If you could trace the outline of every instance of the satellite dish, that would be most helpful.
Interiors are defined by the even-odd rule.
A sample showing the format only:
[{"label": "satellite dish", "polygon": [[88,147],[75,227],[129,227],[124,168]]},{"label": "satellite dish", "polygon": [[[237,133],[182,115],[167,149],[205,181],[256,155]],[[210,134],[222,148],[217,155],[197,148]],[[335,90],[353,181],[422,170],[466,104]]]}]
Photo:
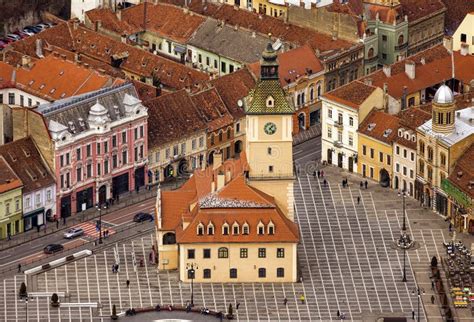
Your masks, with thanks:
[{"label": "satellite dish", "polygon": [[243,102],[240,98],[237,102],[237,104],[240,108],[241,107],[243,106]]}]

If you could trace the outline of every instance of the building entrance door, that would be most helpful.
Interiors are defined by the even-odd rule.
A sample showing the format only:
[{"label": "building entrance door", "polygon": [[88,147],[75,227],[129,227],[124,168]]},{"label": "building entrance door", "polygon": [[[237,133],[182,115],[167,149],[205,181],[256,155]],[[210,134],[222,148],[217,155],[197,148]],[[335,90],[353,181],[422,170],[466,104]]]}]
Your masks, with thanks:
[{"label": "building entrance door", "polygon": [[348,168],[349,172],[353,172],[353,157],[349,157],[348,160]]},{"label": "building entrance door", "polygon": [[338,167],[343,168],[343,157],[342,153],[338,153]]},{"label": "building entrance door", "polygon": [[328,164],[332,164],[332,151],[333,150],[329,149],[327,151],[327,160]]}]

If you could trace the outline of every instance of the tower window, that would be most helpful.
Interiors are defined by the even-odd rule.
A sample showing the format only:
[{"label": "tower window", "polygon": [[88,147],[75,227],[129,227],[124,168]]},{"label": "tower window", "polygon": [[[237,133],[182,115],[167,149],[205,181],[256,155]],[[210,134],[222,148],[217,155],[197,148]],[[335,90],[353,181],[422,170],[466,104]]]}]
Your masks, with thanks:
[{"label": "tower window", "polygon": [[269,168],[269,173],[273,173],[274,168],[273,167],[272,165],[270,166],[269,166],[268,170]]},{"label": "tower window", "polygon": [[271,155],[272,153],[272,148],[270,147],[268,147],[267,151],[268,155]]},{"label": "tower window", "polygon": [[266,106],[269,107],[273,107],[274,105],[274,101],[273,97],[269,96],[266,101]]}]

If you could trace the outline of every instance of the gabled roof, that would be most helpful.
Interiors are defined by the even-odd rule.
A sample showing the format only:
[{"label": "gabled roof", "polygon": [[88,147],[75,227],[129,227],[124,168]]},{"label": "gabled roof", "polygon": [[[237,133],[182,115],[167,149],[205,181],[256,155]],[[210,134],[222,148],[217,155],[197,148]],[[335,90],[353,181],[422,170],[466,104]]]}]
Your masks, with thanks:
[{"label": "gabled roof", "polygon": [[0,146],[0,155],[7,161],[11,168],[20,179],[23,184],[23,192],[27,193],[50,186],[55,184],[55,180],[50,170],[44,161],[34,142],[29,136]]},{"label": "gabled roof", "polygon": [[20,178],[17,175],[11,168],[8,163],[4,158],[4,157],[0,155],[0,193],[8,192],[8,191],[22,187],[23,183],[22,183]]},{"label": "gabled roof", "polygon": [[385,143],[391,145],[398,135],[398,131],[400,119],[396,115],[391,115],[382,111],[372,110],[366,118],[359,127],[358,132],[374,139]]},{"label": "gabled roof", "polygon": [[328,99],[332,100],[341,104],[349,106],[353,108],[358,109],[360,106],[377,88],[360,81],[356,80],[323,95]]},{"label": "gabled roof", "polygon": [[[399,112],[398,116],[400,120],[399,127],[407,130],[411,130],[415,134],[417,127],[421,125],[430,119],[431,119],[431,113],[417,107],[411,107]],[[408,141],[405,137],[396,136],[395,141],[400,144],[409,148],[416,150],[416,142],[412,142],[411,137]]]},{"label": "gabled roof", "polygon": [[[130,24],[124,19],[120,20],[117,16],[111,9],[107,8],[97,8],[85,12],[85,16],[90,22],[94,24],[100,21],[102,28],[109,30],[120,35],[126,34],[127,35],[138,32],[140,30],[131,24]],[[122,17],[126,10],[121,10]]]},{"label": "gabled roof", "polygon": [[472,199],[474,199],[474,187],[472,186],[474,182],[474,144],[470,144],[472,145],[459,157],[457,161],[454,169],[448,178],[448,180],[462,191],[468,196]]},{"label": "gabled roof", "polygon": [[446,8],[441,0],[399,0],[403,11],[403,15],[407,15],[410,24],[420,19],[426,18],[439,12],[442,12],[446,10]]},{"label": "gabled roof", "polygon": [[[305,45],[300,47],[278,54],[279,72],[279,78],[281,86],[284,87],[301,79],[305,76],[316,74],[324,70],[323,66],[320,61],[316,56],[314,52],[308,45]],[[260,62],[255,62],[249,66],[253,73],[258,76],[260,73]]]}]

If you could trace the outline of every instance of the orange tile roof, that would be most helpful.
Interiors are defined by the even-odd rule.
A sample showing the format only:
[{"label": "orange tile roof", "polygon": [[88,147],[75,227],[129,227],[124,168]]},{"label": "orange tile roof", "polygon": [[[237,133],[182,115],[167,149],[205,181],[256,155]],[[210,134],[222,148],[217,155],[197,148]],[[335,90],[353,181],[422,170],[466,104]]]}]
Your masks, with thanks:
[{"label": "orange tile roof", "polygon": [[[316,56],[314,52],[308,45],[305,45],[279,54],[278,53],[279,73],[279,78],[281,86],[284,87],[298,80],[302,77],[315,74],[324,70],[323,66],[320,61]],[[260,62],[256,62],[249,66],[256,77],[260,76]]]},{"label": "orange tile roof", "polygon": [[389,7],[385,5],[370,4],[368,8],[369,19],[376,20],[377,16],[380,20],[386,24],[392,24],[398,20],[399,21],[403,19],[402,8],[399,6],[393,7]]},{"label": "orange tile roof", "polygon": [[[388,94],[396,99],[400,99],[403,95],[403,87],[406,86],[408,95],[440,83],[444,81],[452,78],[452,70],[451,55],[441,44],[410,57],[408,60],[415,62],[415,78],[411,80],[405,72],[405,66],[406,60],[401,61],[391,65],[391,76],[387,78],[383,70],[379,70],[365,77],[365,79],[371,79],[373,85],[378,87],[383,88],[384,83],[388,83]],[[458,52],[454,52],[455,74],[455,78],[462,81],[467,84],[474,78],[474,56],[469,55],[463,56]]]},{"label": "orange tile roof", "polygon": [[3,156],[0,155],[0,193],[8,192],[8,191],[22,187],[23,184],[20,179],[7,163]]},{"label": "orange tile roof", "polygon": [[[147,3],[146,13],[147,17],[146,22],[146,30],[150,30],[160,35],[180,43],[185,43],[205,20],[202,16],[197,15],[191,11],[187,13],[181,8],[167,4],[161,3],[154,4],[152,3]],[[145,2],[124,10],[122,10],[122,20],[126,22],[137,30],[143,30],[145,6]]]},{"label": "orange tile roof", "polygon": [[[372,111],[361,124],[359,127],[358,132],[379,141],[383,142],[387,144],[392,144],[398,135],[398,131],[400,119],[396,115],[391,115],[382,111],[372,110]],[[369,130],[369,125],[371,125],[373,129]]]},{"label": "orange tile roof", "polygon": [[377,89],[376,87],[369,85],[357,80],[345,85],[323,95],[326,98],[348,106],[358,109],[361,104]]},{"label": "orange tile roof", "polygon": [[447,30],[448,34],[452,35],[456,30],[467,14],[474,14],[474,1],[458,0],[442,0],[445,5],[447,9],[445,16],[445,26]]},{"label": "orange tile roof", "polygon": [[[471,183],[474,182],[474,144],[470,144],[472,145],[461,155],[457,161],[454,169],[448,178],[449,181],[456,186],[472,199],[474,199],[474,188],[470,188]],[[457,176],[459,172],[463,172],[461,176]]]},{"label": "orange tile roof", "polygon": [[[422,125],[427,121],[431,119],[431,113],[417,107],[412,107],[404,110],[399,113],[398,116],[400,120],[399,127],[404,129],[413,131],[415,133],[418,126]],[[416,150],[416,143],[411,140],[408,140],[403,137],[399,137],[397,133],[395,141],[400,144],[409,148]]]},{"label": "orange tile roof", "polygon": [[[118,19],[117,15],[109,8],[97,8],[85,12],[85,16],[94,24],[95,22],[100,21],[103,28],[111,31],[116,33],[120,35],[125,34],[129,35],[135,33],[140,30],[131,25],[126,21]],[[126,11],[122,10],[122,14]]]},{"label": "orange tile roof", "polygon": [[403,10],[402,11],[403,15],[407,15],[409,23],[412,23],[418,20],[426,17],[426,18],[438,12],[446,11],[446,8],[441,0],[399,0]]}]

